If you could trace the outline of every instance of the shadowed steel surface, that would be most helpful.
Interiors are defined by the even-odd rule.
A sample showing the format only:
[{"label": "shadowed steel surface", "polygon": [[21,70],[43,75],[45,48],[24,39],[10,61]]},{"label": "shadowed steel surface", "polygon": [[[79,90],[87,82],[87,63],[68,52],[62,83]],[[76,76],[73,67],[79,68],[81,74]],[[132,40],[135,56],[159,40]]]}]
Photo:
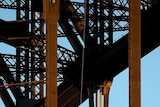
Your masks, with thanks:
[{"label": "shadowed steel surface", "polygon": [[[160,25],[160,15],[158,12],[160,5],[158,0],[154,0],[149,2],[146,0],[141,0],[139,5],[137,1],[132,3],[127,0],[86,0],[86,9],[84,6],[84,2],[80,2],[69,0],[61,0],[57,3],[57,1],[51,0],[1,0],[0,5],[1,10],[14,11],[13,20],[8,20],[0,17],[0,41],[13,47],[15,51],[15,54],[1,53],[0,56],[0,92],[3,101],[6,106],[27,107],[39,107],[43,106],[50,107],[52,102],[58,107],[76,107],[80,105],[81,82],[82,52],[85,45],[84,68],[84,75],[82,97],[82,102],[89,98],[90,106],[93,106],[93,103],[99,103],[93,101],[93,94],[97,92],[101,87],[102,96],[106,97],[104,106],[107,106],[107,96],[104,90],[105,85],[104,83],[108,81],[112,81],[114,77],[130,65],[137,70],[136,74],[138,74],[139,66],[133,64],[160,45],[160,29],[156,26]],[[132,6],[140,6],[140,13],[138,10],[138,17],[131,15],[136,21],[135,23],[130,20],[129,14]],[[134,40],[131,42],[130,34],[137,38],[140,43],[142,48],[135,48],[136,44],[131,43],[138,40],[131,39]],[[131,92],[130,105],[134,106],[131,102],[139,102],[139,98],[135,100],[132,89]],[[133,49],[132,55],[128,53],[131,45]],[[84,11],[86,11],[86,21],[84,24]],[[132,65],[128,63],[129,58],[134,57],[131,59]],[[83,40],[83,31],[85,30],[85,40]],[[138,56],[137,60],[132,60],[135,56]],[[135,95],[139,95],[138,86],[137,91]],[[130,12],[137,12],[138,8]],[[141,53],[133,52],[141,50]],[[138,35],[140,35],[141,39],[138,39]],[[132,78],[134,82],[136,78]],[[10,98],[14,95],[14,99]],[[129,33],[129,28],[132,31]],[[137,79],[136,83],[138,83],[138,76]],[[140,105],[137,103],[136,107]],[[137,30],[133,28],[138,28]],[[60,2],[59,6],[57,5]]]}]

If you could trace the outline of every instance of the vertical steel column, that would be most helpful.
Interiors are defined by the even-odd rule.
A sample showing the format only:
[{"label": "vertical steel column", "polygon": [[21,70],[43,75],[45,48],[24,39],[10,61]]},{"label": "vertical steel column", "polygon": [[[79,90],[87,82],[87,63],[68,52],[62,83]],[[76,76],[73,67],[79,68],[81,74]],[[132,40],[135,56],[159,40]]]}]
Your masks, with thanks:
[{"label": "vertical steel column", "polygon": [[[35,47],[32,47],[31,50],[31,81],[35,81],[35,77],[36,73],[35,71],[36,67],[35,56]],[[36,95],[36,91],[35,88],[36,90],[36,85],[31,85],[31,99],[35,99]],[[32,22],[31,25],[31,31],[34,35],[35,29],[35,25],[33,24],[36,24]],[[35,12],[33,11],[31,11],[31,20],[35,20]],[[33,4],[32,2],[31,4]]]},{"label": "vertical steel column", "polygon": [[109,103],[109,92],[110,88],[105,86],[104,89],[104,107],[108,107]]},{"label": "vertical steel column", "polygon": [[95,103],[96,107],[98,107],[98,92],[96,92],[96,105]]},{"label": "vertical steel column", "polygon": [[109,107],[109,96],[110,88],[112,84],[112,81],[108,81],[106,82],[105,80],[104,85],[104,91],[103,89],[104,93],[103,91],[104,97],[104,107]]},{"label": "vertical steel column", "polygon": [[[16,82],[20,83],[20,61],[21,63],[20,54],[21,49],[20,51],[20,46],[17,46],[16,49]],[[20,20],[21,17],[19,16],[21,15],[20,10],[20,0],[16,0],[17,5],[16,14],[16,20]],[[19,100],[17,99],[21,96],[19,96],[21,92],[19,90],[17,96],[18,94],[18,98],[16,98],[16,102]],[[19,86],[17,89],[21,90],[20,89]]]},{"label": "vertical steel column", "polygon": [[[20,82],[20,46],[17,46],[16,49],[16,81],[19,82]],[[16,2],[17,4],[16,17],[17,20],[20,20],[20,1],[18,0]]]},{"label": "vertical steel column", "polygon": [[112,0],[108,0],[108,4],[109,2],[108,7],[109,5],[108,10],[108,15],[109,19],[107,20],[109,20],[108,25],[109,23],[108,27],[109,31],[108,32],[108,41],[109,45],[112,45],[113,43],[113,6],[112,2],[113,4]]},{"label": "vertical steel column", "polygon": [[59,8],[60,0],[55,0],[55,3],[52,3],[47,0],[43,0],[44,12],[44,17],[46,20],[47,27],[46,42],[46,78],[46,98],[45,107],[56,107],[58,106],[57,101],[58,101],[57,98],[57,24],[59,17]]},{"label": "vertical steel column", "polygon": [[[99,24],[100,32],[99,30],[100,36],[99,34],[100,38],[99,36],[100,40],[101,41],[99,41],[101,46],[104,46],[104,31],[105,33],[104,28],[105,24],[104,26],[105,22],[105,18],[104,20],[105,15],[104,10],[105,8],[104,3],[105,5],[104,0],[100,0],[100,11],[99,22],[100,26]],[[97,12],[97,14],[98,14],[98,13]],[[98,28],[97,27],[97,29],[98,29]]]},{"label": "vertical steel column", "polygon": [[[25,66],[24,70],[25,74],[25,80],[23,80],[28,82],[29,80],[29,48],[26,48],[25,51]],[[29,99],[29,92],[30,90],[29,85],[26,85],[25,88],[25,93],[24,91],[25,95],[25,98]]]},{"label": "vertical steel column", "polygon": [[140,0],[129,0],[129,32],[129,53],[129,72],[129,107],[140,107],[141,101],[141,96],[140,85],[140,68],[141,50],[141,20],[140,15],[141,17],[140,10]]},{"label": "vertical steel column", "polygon": [[[43,71],[41,73],[40,71],[40,80],[44,80],[45,76],[43,70],[44,70],[44,63],[45,61],[43,57],[44,57],[44,50],[45,52],[44,46],[40,46],[40,59],[41,59],[40,63],[39,67],[40,66],[39,68]],[[44,23],[41,19],[40,21],[40,31],[41,29],[40,36],[41,38],[45,38],[43,37],[43,33],[41,32],[44,32],[44,24],[42,23]],[[40,98],[43,98],[44,96],[44,85],[42,82],[40,85]],[[42,17],[42,15],[44,14],[40,13],[40,17]],[[43,45],[45,44],[43,43],[42,43]]]},{"label": "vertical steel column", "polygon": [[[25,74],[24,73],[25,77],[25,80],[23,80],[29,82],[29,47],[27,46],[26,45],[24,49],[25,55],[24,54],[25,59],[24,62],[25,60],[25,66],[24,70]],[[29,20],[29,15],[30,17],[29,11],[29,7],[30,3],[29,5],[29,0],[25,0],[24,3],[25,1],[25,12],[24,10],[25,16],[25,20]],[[25,98],[29,99],[29,92],[30,90],[29,85],[27,85],[23,88],[25,88],[24,94],[25,92]],[[27,30],[29,33],[29,24],[27,24]]]},{"label": "vertical steel column", "polygon": [[100,87],[100,99],[99,104],[100,102],[100,107],[102,107],[102,88],[104,87]]},{"label": "vertical steel column", "polygon": [[89,107],[94,107],[94,100],[93,91],[90,85],[89,87],[88,85],[87,89],[89,101]]}]

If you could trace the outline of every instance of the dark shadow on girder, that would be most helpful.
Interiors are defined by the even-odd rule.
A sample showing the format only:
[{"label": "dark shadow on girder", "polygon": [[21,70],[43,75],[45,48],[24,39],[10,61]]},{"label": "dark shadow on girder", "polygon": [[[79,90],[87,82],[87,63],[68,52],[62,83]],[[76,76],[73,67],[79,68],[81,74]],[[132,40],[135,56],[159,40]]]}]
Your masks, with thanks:
[{"label": "dark shadow on girder", "polygon": [[[86,91],[86,85],[90,83],[95,85],[96,86],[103,82],[104,80],[108,80],[113,78],[121,72],[128,67],[128,35],[126,35],[120,39],[116,42],[110,47],[106,47],[103,52],[93,57],[88,56],[86,59],[87,59],[87,62],[85,63],[84,78],[84,94]],[[160,25],[160,15],[158,12],[158,11],[160,8],[158,6],[154,6],[149,10],[146,11],[146,10],[141,11],[141,46],[142,48],[141,57],[143,57],[149,53],[160,45],[160,28],[158,27],[156,27]],[[75,62],[68,63],[67,67],[68,68],[64,69],[64,75],[70,79],[74,85],[75,86],[80,90],[81,63],[81,59],[83,58],[79,57]],[[70,102],[71,101],[68,101],[68,105]],[[62,102],[61,102],[62,104],[64,103]],[[83,95],[86,96],[88,95]]]},{"label": "dark shadow on girder", "polygon": [[30,37],[28,30],[27,32],[28,27],[28,23],[30,22],[24,21],[19,21],[21,20],[17,21],[5,21],[1,19],[0,20],[0,41],[6,42],[7,43],[11,45],[15,45],[16,47],[16,44],[20,44],[18,45],[22,44],[22,42],[21,44],[22,40],[28,40]]}]

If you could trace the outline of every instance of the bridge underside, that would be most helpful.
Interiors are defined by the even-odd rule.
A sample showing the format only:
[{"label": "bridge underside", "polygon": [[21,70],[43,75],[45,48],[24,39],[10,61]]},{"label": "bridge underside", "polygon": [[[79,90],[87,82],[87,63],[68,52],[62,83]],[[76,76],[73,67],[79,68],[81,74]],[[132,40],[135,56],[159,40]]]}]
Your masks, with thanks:
[{"label": "bridge underside", "polygon": [[[92,55],[88,54],[84,57],[84,63],[83,98],[84,102],[88,97],[87,86],[91,85],[94,87],[92,91],[95,92],[99,89],[98,85],[100,85],[106,80],[111,80],[117,75],[121,72],[128,67],[128,33],[112,44],[113,45],[96,47],[95,49],[91,47],[91,52],[96,53],[97,49],[100,50],[97,54]],[[58,23],[61,28],[65,32],[64,36],[65,35],[75,51],[72,55],[76,56],[74,61],[64,61],[65,65],[66,66],[59,69],[64,72],[62,72],[64,80],[58,87],[58,107],[75,107],[80,105],[81,77],[82,68],[82,64],[83,54],[82,56],[83,47],[77,37],[71,25],[68,21],[70,17],[75,17],[74,15],[72,16],[72,7],[65,9],[61,7],[61,15]],[[29,69],[23,68],[24,72],[24,78],[28,78],[23,81],[30,81],[29,74],[26,73],[27,70],[35,73],[31,74],[37,78],[40,76],[42,78],[37,80],[46,79],[41,75],[44,75],[45,68],[41,67],[41,63],[44,62],[44,57],[41,52],[45,50],[40,45],[46,39],[41,36],[40,38],[36,39],[37,33],[39,29],[35,33],[35,29],[30,33],[28,29],[28,24],[31,24],[31,22],[27,20],[5,21],[2,19],[0,19],[0,41],[5,42],[5,43],[14,46],[17,50],[17,47],[24,46],[25,54],[30,51],[25,51],[30,48],[36,57],[43,60],[43,61],[38,60],[38,69],[33,68]],[[18,74],[21,69],[17,69],[19,66],[16,65],[16,68],[14,72],[11,71],[6,62],[4,55],[0,53],[0,75],[4,80],[0,79],[0,83],[2,87],[0,91],[1,96],[4,103],[7,107],[13,107],[22,106],[25,102],[29,102],[30,107],[39,107],[45,104],[45,96],[39,94],[41,93],[36,94],[41,96],[36,99],[36,95],[30,99],[30,97],[27,97],[27,92],[33,93],[30,89],[34,89],[38,83],[32,83],[35,85],[34,88],[32,86],[26,87],[28,86],[23,85],[25,90],[24,93],[22,92],[23,88],[21,88],[14,86],[8,87],[11,91],[18,103],[16,106],[12,99],[10,95],[5,87],[4,81],[9,84],[22,82],[18,78]],[[160,45],[160,27],[156,27],[160,25],[160,15],[158,11],[160,7],[157,3],[157,5],[153,5],[150,9],[141,11],[141,47],[142,51],[141,57],[145,56]],[[33,0],[33,11],[43,12],[43,5],[42,1],[37,0]],[[29,56],[18,57],[21,54],[17,54],[15,58],[18,61],[25,59],[28,57],[24,65],[30,67],[26,63],[31,60]],[[79,28],[78,31],[81,36],[83,36],[81,28]],[[43,90],[40,84],[44,82],[40,82],[38,87]],[[63,62],[59,57],[58,62]],[[34,40],[36,47],[32,44]],[[81,20],[76,17],[78,22]],[[32,76],[31,81],[32,79],[36,81]],[[65,0],[69,3],[71,1]],[[34,37],[32,36],[34,31]],[[43,35],[41,31],[40,35]],[[27,46],[31,44],[33,46]],[[21,65],[21,64],[17,62],[17,64]],[[37,23],[33,26],[35,27]],[[58,50],[60,47],[58,45]],[[34,18],[33,24],[35,20]]]}]

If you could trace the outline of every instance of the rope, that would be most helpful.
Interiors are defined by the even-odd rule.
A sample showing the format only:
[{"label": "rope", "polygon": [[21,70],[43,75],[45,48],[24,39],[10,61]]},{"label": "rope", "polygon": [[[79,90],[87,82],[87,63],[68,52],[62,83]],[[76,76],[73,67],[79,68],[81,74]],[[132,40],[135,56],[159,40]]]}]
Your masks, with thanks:
[{"label": "rope", "polygon": [[84,0],[84,24],[83,37],[84,44],[82,52],[82,62],[81,75],[81,84],[80,97],[80,103],[82,103],[83,95],[83,79],[84,73],[83,75],[84,71],[84,65],[85,51],[85,34],[86,30],[85,32],[86,26],[86,12],[87,4],[87,0]]}]

